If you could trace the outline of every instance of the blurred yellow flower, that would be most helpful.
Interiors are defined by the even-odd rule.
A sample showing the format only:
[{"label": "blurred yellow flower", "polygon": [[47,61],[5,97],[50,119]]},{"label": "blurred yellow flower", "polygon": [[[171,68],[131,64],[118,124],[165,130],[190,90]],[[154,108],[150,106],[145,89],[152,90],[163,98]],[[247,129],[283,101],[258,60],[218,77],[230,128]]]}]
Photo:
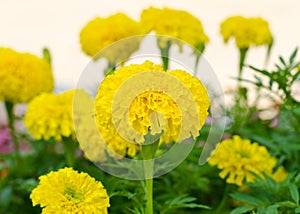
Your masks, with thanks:
[{"label": "blurred yellow flower", "polygon": [[75,214],[92,213],[107,214],[107,209],[110,205],[108,195],[101,182],[97,181],[86,173],[83,172],[79,173],[71,168],[65,168],[55,172],[53,171],[48,174],[39,177],[40,183],[31,193],[30,197],[34,206],[39,204],[43,208],[42,213],[45,214],[49,214],[70,213]]},{"label": "blurred yellow flower", "polygon": [[62,137],[68,137],[70,136],[75,137],[73,121],[72,116],[72,107],[73,95],[76,90],[71,90],[57,95],[48,93],[42,94],[33,99],[29,104],[24,119],[24,123],[28,130],[31,135],[37,140],[42,139],[49,140],[47,139],[53,138],[57,141],[62,140]]},{"label": "blurred yellow flower", "polygon": [[217,166],[221,171],[219,175],[223,179],[227,177],[226,182],[229,183],[236,184],[240,186],[247,182],[253,182],[255,178],[252,173],[254,173],[262,177],[264,173],[279,182],[284,180],[287,176],[287,174],[283,168],[279,168],[279,170],[273,174],[273,169],[277,163],[277,159],[271,156],[268,151],[266,147],[258,145],[257,143],[251,143],[250,140],[245,139],[241,139],[240,137],[235,135],[232,139],[227,139],[222,141],[212,153],[211,157],[208,159],[208,163],[213,166]]},{"label": "blurred yellow flower", "polygon": [[[202,23],[195,17],[189,13],[185,11],[181,10],[176,10],[167,8],[161,9],[151,7],[144,10],[141,15],[141,22],[143,26],[147,32],[154,31],[157,35],[161,35],[173,37],[180,39],[188,43],[192,46],[196,48],[208,42],[209,40],[203,29]],[[165,46],[167,41],[165,41],[167,38],[158,41],[161,48]]]},{"label": "blurred yellow flower", "polygon": [[[102,18],[98,17],[92,20],[81,30],[80,35],[80,41],[82,49],[86,54],[93,57],[101,50],[119,40],[138,35],[143,34],[142,28],[141,28],[139,23],[133,20],[126,15],[122,13],[117,13],[106,18]],[[101,57],[105,57],[109,62],[110,64],[114,64],[119,60],[126,59],[135,51],[139,48],[139,40],[138,39],[134,40],[125,41],[116,47],[112,48],[111,50],[107,49],[102,53]]]},{"label": "blurred yellow flower", "polygon": [[[199,131],[203,125],[208,113],[210,102],[206,89],[199,80],[184,71],[180,70],[169,71],[165,72],[161,66],[147,61],[142,64],[134,64],[121,68],[105,78],[98,89],[98,93],[95,99],[95,108],[96,122],[102,136],[110,149],[122,156],[128,155],[133,157],[140,149],[140,144],[144,144],[144,137],[149,131],[153,135],[160,133],[163,129],[164,133],[160,139],[160,143],[167,143],[180,142],[192,136],[195,138],[199,135]],[[122,123],[124,118],[125,122],[128,117],[128,123]],[[187,116],[185,122],[182,116]],[[197,115],[193,114],[195,111]]]},{"label": "blurred yellow flower", "polygon": [[11,49],[7,48],[0,48],[0,77],[1,81],[0,88],[0,99],[14,104],[19,103],[25,103],[32,99],[35,96],[43,92],[51,92],[54,86],[54,82],[52,72],[49,63],[43,59],[28,53],[19,53]]},{"label": "blurred yellow flower", "polygon": [[234,38],[237,46],[241,49],[245,48],[249,48],[251,46],[271,45],[273,41],[273,37],[269,28],[268,22],[261,18],[247,18],[240,16],[231,16],[221,23],[221,34],[226,44],[230,40],[228,39]]}]

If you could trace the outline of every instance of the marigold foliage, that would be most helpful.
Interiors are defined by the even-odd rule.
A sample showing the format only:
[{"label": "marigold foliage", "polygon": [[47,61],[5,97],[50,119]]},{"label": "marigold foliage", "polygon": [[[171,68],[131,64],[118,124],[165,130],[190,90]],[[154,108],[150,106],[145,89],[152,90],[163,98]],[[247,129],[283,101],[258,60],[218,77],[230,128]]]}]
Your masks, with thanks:
[{"label": "marigold foliage", "polygon": [[43,208],[42,213],[45,214],[57,214],[62,213],[77,214],[92,213],[107,214],[107,209],[110,205],[108,195],[101,182],[97,181],[86,173],[82,172],[80,173],[70,168],[65,168],[58,171],[52,171],[46,175],[41,176],[39,177],[40,183],[31,193],[30,197],[34,206],[39,204]]},{"label": "marigold foliage", "polygon": [[[161,35],[173,37],[180,39],[188,43],[192,46],[197,48],[199,45],[207,43],[209,39],[205,33],[202,24],[199,19],[198,19],[189,13],[185,11],[181,10],[177,10],[166,8],[161,9],[150,7],[142,12],[141,19],[142,26],[144,27],[147,32],[154,31],[157,35]],[[159,45],[163,48],[166,44],[165,39],[169,40],[166,38],[162,41],[161,39]]]},{"label": "marigold foliage", "polygon": [[213,166],[217,166],[221,171],[219,175],[222,179],[226,178],[226,182],[229,183],[236,184],[240,186],[247,182],[252,182],[256,179],[252,173],[254,173],[262,177],[264,173],[271,177],[275,180],[279,182],[283,181],[287,176],[287,174],[283,167],[281,167],[273,174],[273,169],[277,163],[277,159],[271,156],[268,151],[266,147],[262,146],[257,143],[251,143],[250,140],[240,138],[240,137],[236,135],[231,139],[227,139],[218,144],[216,148],[212,153],[211,157],[209,158],[208,163]]},{"label": "marigold foliage", "polygon": [[0,99],[9,102],[16,104],[17,103],[25,103],[29,101],[34,97],[39,94],[43,92],[48,92],[52,91],[54,86],[54,82],[53,78],[52,71],[48,62],[43,59],[28,53],[20,53],[8,48],[0,48],[0,77],[1,81],[0,88]]},{"label": "marigold foliage", "polygon": [[235,41],[239,49],[248,48],[253,45],[257,46],[266,45],[271,45],[273,41],[272,33],[271,32],[267,21],[261,18],[247,18],[240,16],[232,16],[223,21],[221,25],[221,34],[223,37],[225,43],[227,43],[232,37]]},{"label": "marigold foliage", "polygon": [[57,141],[62,140],[62,137],[75,137],[73,121],[72,116],[72,107],[73,95],[76,90],[71,90],[58,95],[49,93],[42,94],[33,99],[28,105],[27,111],[24,118],[24,123],[27,128],[29,132],[34,138],[38,140],[43,139],[47,140],[53,138]]},{"label": "marigold foliage", "polygon": [[[132,157],[140,150],[140,144],[144,143],[144,137],[149,131],[153,134],[160,133],[163,129],[164,133],[160,139],[160,143],[168,143],[179,142],[192,136],[197,137],[207,115],[210,102],[207,92],[200,80],[181,70],[167,71],[166,73],[161,66],[147,61],[142,64],[134,64],[121,68],[105,78],[98,89],[98,93],[95,99],[95,105],[96,123],[103,138],[111,150],[122,156],[128,155]],[[128,92],[134,95],[133,100],[128,101],[127,106],[125,100],[130,94],[125,94],[119,98],[123,101],[118,105],[115,96],[119,93],[124,93],[122,87],[129,81],[129,88]],[[164,85],[163,88],[168,88],[173,92],[168,94],[163,91],[156,90],[158,85]],[[162,82],[156,83],[146,77],[147,75],[150,77],[163,77]],[[188,115],[187,123],[182,124],[182,115]],[[144,87],[153,89],[138,93],[139,89]],[[119,121],[128,117],[128,123],[123,124]],[[193,104],[198,115],[192,115]],[[183,102],[183,104],[174,102],[174,97]],[[135,136],[135,131],[142,134],[141,138]],[[180,88],[175,88],[178,83],[182,84]],[[118,106],[114,110],[114,104]],[[187,99],[190,94],[191,100]],[[121,132],[124,135],[120,136]]]},{"label": "marigold foliage", "polygon": [[[119,40],[138,35],[143,34],[142,28],[141,28],[139,23],[130,18],[126,15],[122,13],[117,13],[106,18],[102,18],[98,17],[88,22],[86,26],[84,26],[80,33],[80,41],[82,49],[86,54],[93,57],[101,50]],[[110,49],[105,49],[101,56],[107,58],[110,63],[113,64],[118,60],[126,59],[135,51],[139,48],[139,39],[135,40],[131,40],[125,41]]]}]

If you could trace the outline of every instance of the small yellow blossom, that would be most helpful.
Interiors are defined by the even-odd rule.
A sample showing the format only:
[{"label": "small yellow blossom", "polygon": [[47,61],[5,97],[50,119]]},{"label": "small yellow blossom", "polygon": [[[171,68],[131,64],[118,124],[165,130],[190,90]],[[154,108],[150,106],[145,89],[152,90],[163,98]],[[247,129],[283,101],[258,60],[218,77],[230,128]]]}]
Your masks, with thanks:
[{"label": "small yellow blossom", "polygon": [[[147,61],[142,64],[134,64],[121,68],[105,78],[99,88],[95,100],[95,107],[96,123],[103,138],[111,150],[122,156],[128,155],[132,157],[140,150],[140,144],[144,143],[144,136],[150,131],[153,135],[159,133],[163,130],[164,132],[160,139],[160,143],[168,143],[179,142],[192,136],[197,137],[202,126],[208,114],[208,110],[210,102],[207,92],[200,80],[181,70],[166,71],[166,73],[160,65],[153,64],[151,61]],[[128,119],[128,123],[122,123],[123,119]],[[182,118],[187,114],[185,121]],[[197,115],[193,114],[195,111]]]},{"label": "small yellow blossom", "polygon": [[[199,45],[207,43],[209,40],[203,29],[202,23],[195,17],[189,13],[185,11],[181,10],[176,10],[167,8],[161,9],[150,7],[142,12],[141,17],[141,22],[143,26],[147,32],[151,31],[155,31],[156,35],[161,35],[173,37],[184,41],[188,43],[192,46],[197,48]],[[159,44],[162,48],[166,45],[166,41],[159,41]]]},{"label": "small yellow blossom", "polygon": [[108,195],[101,182],[97,181],[86,173],[83,172],[79,173],[71,168],[65,168],[58,171],[53,171],[48,174],[39,177],[40,183],[31,193],[30,197],[34,206],[39,204],[43,209],[41,214],[53,214],[68,213],[77,214],[92,213],[107,214],[107,209],[110,205]]},{"label": "small yellow blossom", "polygon": [[[80,41],[82,49],[86,54],[93,57],[101,50],[106,47],[122,39],[139,35],[143,33],[139,23],[133,20],[126,15],[122,13],[117,13],[106,18],[102,18],[98,17],[92,20],[81,30],[80,35]],[[106,49],[102,54],[101,57],[104,57],[112,64],[116,63],[119,60],[126,59],[135,51],[139,48],[139,39],[134,40],[129,40],[125,41],[110,49]]]},{"label": "small yellow blossom", "polygon": [[212,153],[211,157],[209,158],[208,163],[213,166],[217,166],[221,171],[219,175],[223,179],[227,177],[226,182],[229,183],[236,184],[240,186],[247,182],[252,182],[256,179],[252,173],[254,173],[262,177],[264,173],[269,176],[273,177],[273,179],[279,182],[284,180],[287,175],[284,169],[280,168],[274,175],[273,173],[273,169],[277,163],[277,159],[271,156],[268,151],[266,147],[258,145],[257,143],[251,143],[250,140],[245,139],[241,139],[240,137],[235,135],[232,139],[227,139],[222,141]]},{"label": "small yellow blossom", "polygon": [[273,41],[273,37],[269,28],[268,22],[261,18],[247,18],[240,16],[232,16],[223,21],[221,25],[221,34],[226,44],[231,38],[234,38],[237,46],[241,49],[248,48],[251,46],[271,45]]},{"label": "small yellow blossom", "polygon": [[19,103],[25,103],[29,101],[34,97],[39,94],[43,92],[48,92],[52,91],[54,86],[54,82],[53,78],[52,71],[49,64],[43,59],[28,53],[19,53],[11,49],[7,48],[0,48],[0,77],[1,81],[0,88],[0,99],[14,104]]},{"label": "small yellow blossom", "polygon": [[51,93],[42,94],[33,99],[29,104],[24,119],[24,123],[27,128],[29,132],[34,138],[38,140],[43,139],[47,140],[53,138],[58,141],[63,139],[61,137],[75,137],[73,121],[72,116],[72,107],[73,95],[76,90],[71,90],[64,93],[56,95]]}]

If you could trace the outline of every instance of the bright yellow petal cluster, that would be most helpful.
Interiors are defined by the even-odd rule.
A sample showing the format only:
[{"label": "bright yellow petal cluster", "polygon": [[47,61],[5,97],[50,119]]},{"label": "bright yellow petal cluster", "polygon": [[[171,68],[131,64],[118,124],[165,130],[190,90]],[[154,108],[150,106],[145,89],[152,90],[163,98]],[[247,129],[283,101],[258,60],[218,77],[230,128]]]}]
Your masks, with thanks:
[{"label": "bright yellow petal cluster", "polygon": [[[86,54],[93,57],[101,50],[106,47],[119,40],[130,37],[142,34],[141,28],[139,23],[133,20],[126,15],[122,13],[117,13],[106,18],[102,18],[98,17],[91,21],[81,30],[80,35],[80,41],[82,49]],[[137,40],[135,41],[131,40],[127,42],[125,41],[121,44],[116,47],[112,48],[112,51],[107,49],[102,53],[101,57],[107,58],[110,63],[115,63],[119,59],[126,59],[135,51],[139,48],[139,41]]]},{"label": "bright yellow petal cluster", "polygon": [[261,18],[247,18],[240,16],[232,16],[223,21],[221,25],[221,34],[223,37],[225,43],[227,43],[229,39],[234,38],[237,46],[241,49],[244,48],[248,48],[254,45],[258,46],[265,45],[271,45],[273,41],[273,37],[269,28],[268,22]]},{"label": "bright yellow petal cluster", "polygon": [[30,197],[34,206],[39,204],[43,208],[42,213],[45,214],[62,214],[60,213],[79,214],[92,213],[107,214],[107,209],[110,205],[108,195],[101,182],[97,181],[86,173],[83,172],[79,173],[71,168],[65,168],[58,171],[53,171],[48,174],[39,177],[40,183],[31,193]]},{"label": "bright yellow petal cluster", "polygon": [[[148,60],[142,64],[134,64],[121,68],[105,78],[99,88],[98,93],[95,99],[95,106],[96,122],[100,132],[109,148],[122,156],[128,155],[133,157],[140,149],[139,144],[143,143],[143,139],[134,139],[139,143],[135,144],[127,141],[119,135],[119,131],[123,128],[130,138],[131,132],[128,127],[124,127],[120,124],[116,124],[118,132],[113,122],[113,117],[118,118],[129,117],[129,126],[145,136],[150,130],[152,134],[160,133],[162,128],[164,132],[160,139],[160,143],[171,143],[181,141],[191,136],[195,137],[199,135],[199,131],[203,125],[208,113],[210,102],[207,92],[200,80],[181,70],[167,71],[165,72],[161,66],[154,64]],[[144,76],[148,73],[160,75],[165,75],[178,80],[191,95],[193,100],[191,102],[194,104],[199,117],[193,115],[189,115],[189,121],[197,120],[197,127],[193,127],[193,122],[183,125],[181,118],[183,114],[189,112],[190,108],[189,104],[183,109],[167,94],[162,91],[157,91],[154,86],[153,90],[148,90],[136,95],[130,104],[128,111],[126,110],[127,106],[119,106],[114,113],[112,107],[114,100],[116,94],[122,85],[139,75]],[[184,102],[186,95],[182,90],[174,87],[173,83],[165,81],[161,83],[169,87],[178,98]],[[139,90],[142,85],[154,85],[154,83],[147,79],[139,80],[130,82],[131,91]],[[183,139],[178,138],[179,133],[183,133]]]},{"label": "bright yellow petal cluster", "polygon": [[277,163],[277,159],[271,156],[268,151],[266,147],[258,145],[257,143],[251,143],[250,140],[245,139],[241,139],[240,137],[235,135],[232,139],[227,139],[222,141],[213,152],[208,162],[212,166],[216,165],[220,169],[222,170],[219,175],[223,179],[227,177],[226,182],[229,183],[236,184],[240,186],[247,182],[253,182],[255,178],[252,173],[254,173],[262,177],[264,173],[270,176],[275,180],[279,182],[284,180],[286,178],[287,174],[283,168],[279,168],[273,175],[273,169]]},{"label": "bright yellow petal cluster", "polygon": [[73,95],[76,90],[71,90],[64,93],[56,95],[57,94],[48,93],[42,94],[34,98],[29,104],[24,119],[24,123],[27,128],[29,132],[34,138],[38,140],[43,139],[47,140],[53,138],[57,141],[62,140],[62,137],[68,137],[70,136],[75,137],[73,121],[72,116],[72,107]]},{"label": "bright yellow petal cluster", "polygon": [[51,92],[54,86],[54,82],[53,78],[52,71],[49,64],[44,59],[40,58],[28,53],[19,53],[11,49],[7,48],[0,48],[0,77],[1,81],[0,88],[0,99],[9,102],[16,104],[17,103],[25,103],[27,102],[37,95],[43,92]]},{"label": "bright yellow petal cluster", "polygon": [[[203,29],[202,23],[195,17],[189,13],[185,11],[181,10],[176,10],[167,8],[161,9],[150,7],[142,12],[141,19],[142,26],[144,27],[147,32],[151,31],[155,31],[156,35],[163,35],[177,38],[182,40],[188,43],[194,47],[198,47],[199,45],[207,43],[209,40]],[[160,46],[164,47],[166,41],[160,41]]]}]

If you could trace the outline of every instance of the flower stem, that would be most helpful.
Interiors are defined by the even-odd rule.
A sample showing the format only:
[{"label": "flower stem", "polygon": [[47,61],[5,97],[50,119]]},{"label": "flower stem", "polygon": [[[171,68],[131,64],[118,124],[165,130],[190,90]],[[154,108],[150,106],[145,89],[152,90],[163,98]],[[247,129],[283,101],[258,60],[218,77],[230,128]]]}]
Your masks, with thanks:
[{"label": "flower stem", "polygon": [[16,160],[19,160],[20,156],[19,151],[19,144],[16,136],[14,124],[14,112],[13,114],[14,105],[13,103],[6,101],[5,100],[5,105],[8,117],[8,127],[9,125],[11,135],[13,140],[15,152]]},{"label": "flower stem", "polygon": [[105,76],[107,76],[111,74],[113,74],[116,69],[116,65],[110,62],[109,62],[107,67],[104,71]]},{"label": "flower stem", "polygon": [[242,78],[242,75],[244,63],[246,58],[246,53],[247,55],[248,48],[242,48],[238,49],[240,50],[240,56],[239,69],[239,73],[238,75],[239,79]]},{"label": "flower stem", "polygon": [[76,144],[72,139],[71,137],[63,137],[62,141],[63,141],[64,146],[64,150],[65,154],[66,164],[71,167],[74,167],[75,161]]},{"label": "flower stem", "polygon": [[215,212],[216,214],[223,213],[224,213],[224,209],[225,205],[229,204],[227,202],[228,198],[229,186],[226,184],[222,199],[221,200],[218,207],[217,208]]},{"label": "flower stem", "polygon": [[150,144],[146,144],[142,146],[142,154],[144,162],[144,173],[145,177],[146,193],[146,214],[153,214],[153,179],[154,161],[153,159],[155,155],[155,153],[158,147],[159,140],[158,140],[153,143]]},{"label": "flower stem", "polygon": [[161,41],[158,41],[158,45],[161,53],[162,63],[163,61],[163,66],[164,70],[168,70],[169,64],[169,51],[171,46],[171,42],[169,39],[164,46],[165,47],[161,47],[160,42]]}]

